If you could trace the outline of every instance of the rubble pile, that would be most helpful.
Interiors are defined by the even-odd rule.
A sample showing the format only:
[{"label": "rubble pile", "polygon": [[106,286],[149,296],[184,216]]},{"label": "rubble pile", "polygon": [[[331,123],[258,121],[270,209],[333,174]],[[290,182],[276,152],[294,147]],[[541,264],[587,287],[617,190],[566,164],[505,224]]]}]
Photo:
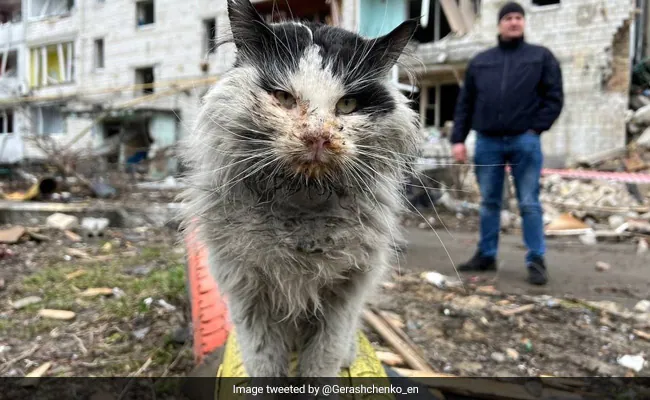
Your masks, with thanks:
[{"label": "rubble pile", "polygon": [[646,150],[650,150],[650,104],[647,104],[628,114],[627,125],[628,132],[633,139],[632,142],[636,144],[637,146]]},{"label": "rubble pile", "polygon": [[[501,377],[534,376],[647,376],[650,371],[647,356],[650,351],[650,308],[647,301],[641,301],[632,311],[612,302],[595,302],[566,297],[515,295],[501,293],[489,279],[470,279],[462,284],[452,277],[441,278],[437,272],[420,273],[407,273],[393,276],[393,281],[384,284],[381,297],[373,307],[404,330],[409,339],[418,347],[427,363],[437,372],[462,376],[497,376]],[[379,351],[400,352],[373,330],[367,329],[369,336]]]},{"label": "rubble pile", "polygon": [[540,194],[540,199],[543,203],[556,204],[561,204],[566,207],[584,208],[597,207],[629,207],[647,204],[650,197],[650,190],[640,196],[632,194],[625,183],[614,182],[596,181],[566,180],[556,174],[542,178],[542,191]]}]

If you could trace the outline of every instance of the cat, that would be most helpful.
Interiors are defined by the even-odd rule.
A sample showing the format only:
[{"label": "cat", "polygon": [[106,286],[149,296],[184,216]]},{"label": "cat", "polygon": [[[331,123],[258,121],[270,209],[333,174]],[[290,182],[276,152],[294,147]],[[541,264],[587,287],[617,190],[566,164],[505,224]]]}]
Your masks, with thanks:
[{"label": "cat", "polygon": [[182,193],[184,229],[196,226],[199,238],[206,246],[211,273],[228,301],[229,314],[235,330],[245,370],[250,377],[287,377],[291,352],[298,353],[298,377],[337,377],[342,367],[348,367],[356,359],[356,335],[364,302],[394,262],[395,243],[402,241],[399,217],[405,206],[402,186],[416,152],[420,136],[418,117],[407,98],[388,80],[388,73],[404,53],[418,23],[408,19],[386,35],[371,39],[337,27],[309,22],[288,21],[267,24],[248,0],[228,0],[227,7],[236,56],[233,67],[206,93],[192,133],[183,141],[181,157],[187,169],[187,189]]}]

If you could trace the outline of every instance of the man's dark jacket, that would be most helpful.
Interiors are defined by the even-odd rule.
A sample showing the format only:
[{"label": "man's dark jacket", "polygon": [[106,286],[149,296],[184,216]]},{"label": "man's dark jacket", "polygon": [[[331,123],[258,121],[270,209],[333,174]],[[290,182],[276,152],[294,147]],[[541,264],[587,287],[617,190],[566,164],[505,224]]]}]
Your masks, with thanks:
[{"label": "man's dark jacket", "polygon": [[532,130],[540,134],[549,129],[560,115],[563,105],[563,93],[561,69],[557,60],[548,48],[527,43],[523,39],[505,42],[500,39],[498,46],[480,53],[471,60],[466,71],[465,82],[460,94],[456,107],[453,133],[451,139],[451,143],[463,143],[471,129],[492,136],[516,135]]}]

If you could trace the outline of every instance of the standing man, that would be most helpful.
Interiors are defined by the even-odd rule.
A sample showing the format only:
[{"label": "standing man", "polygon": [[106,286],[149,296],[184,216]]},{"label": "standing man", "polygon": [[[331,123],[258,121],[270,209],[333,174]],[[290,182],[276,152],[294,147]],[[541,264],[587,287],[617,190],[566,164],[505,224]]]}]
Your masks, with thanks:
[{"label": "standing man", "polygon": [[510,166],[515,183],[518,202],[523,222],[523,238],[528,250],[526,262],[530,284],[543,285],[547,283],[548,277],[544,260],[545,250],[544,228],[539,193],[539,183],[543,161],[540,136],[544,131],[549,130],[560,114],[563,106],[562,74],[558,61],[547,48],[527,43],[524,39],[525,11],[517,2],[509,2],[502,7],[498,15],[498,45],[479,54],[470,61],[466,73],[465,81],[456,106],[454,128],[451,139],[454,158],[458,162],[465,163],[467,156],[465,141],[471,128],[477,132],[474,164],[482,200],[480,211],[480,239],[477,251],[472,259],[458,267],[462,271],[480,271],[495,270],[500,228],[500,218],[506,163]]}]

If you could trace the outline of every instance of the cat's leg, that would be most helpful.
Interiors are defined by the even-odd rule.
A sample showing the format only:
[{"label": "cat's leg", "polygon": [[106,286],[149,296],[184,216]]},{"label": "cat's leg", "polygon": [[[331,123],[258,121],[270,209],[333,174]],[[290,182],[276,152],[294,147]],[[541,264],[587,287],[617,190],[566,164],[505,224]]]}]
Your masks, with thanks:
[{"label": "cat's leg", "polygon": [[284,329],[288,324],[278,323],[272,312],[268,308],[268,303],[260,301],[258,297],[232,296],[229,299],[230,314],[237,334],[237,341],[240,347],[244,367],[250,377],[287,377],[289,367],[289,342],[291,333]]},{"label": "cat's leg", "polygon": [[299,358],[299,374],[303,377],[338,377],[341,368],[352,363],[356,355],[356,334],[361,311],[371,279],[368,273],[354,272],[348,281],[337,285],[336,289],[329,292],[323,300],[322,316],[313,322],[309,334],[302,346]]}]

